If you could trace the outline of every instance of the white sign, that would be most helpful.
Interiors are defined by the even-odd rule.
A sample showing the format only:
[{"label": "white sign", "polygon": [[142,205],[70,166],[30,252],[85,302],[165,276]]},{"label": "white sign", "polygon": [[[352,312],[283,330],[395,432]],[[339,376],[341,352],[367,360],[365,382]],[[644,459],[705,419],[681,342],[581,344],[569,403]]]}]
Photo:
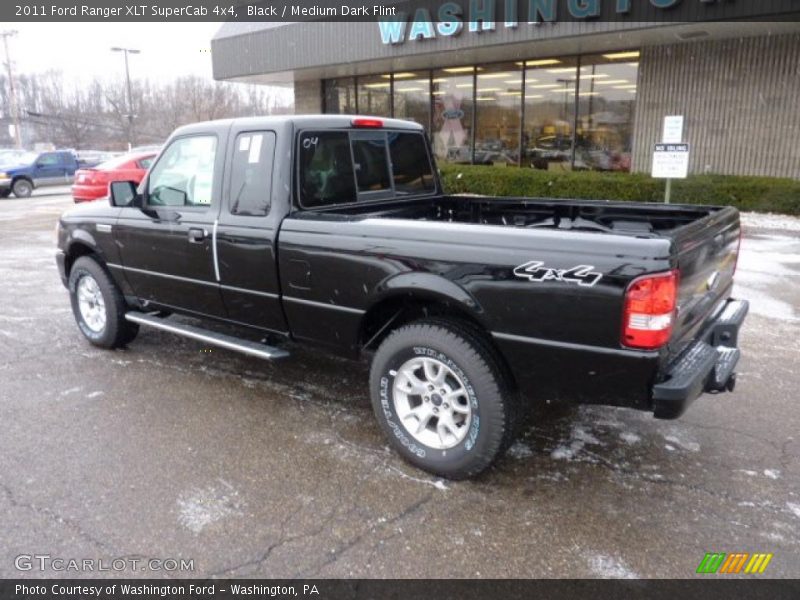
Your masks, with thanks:
[{"label": "white sign", "polygon": [[665,117],[663,131],[662,142],[666,144],[679,144],[683,142],[683,138],[684,116],[680,115],[676,116],[669,116]]},{"label": "white sign", "polygon": [[689,159],[689,144],[656,144],[653,159],[652,177],[660,179],[684,179],[688,177]]}]

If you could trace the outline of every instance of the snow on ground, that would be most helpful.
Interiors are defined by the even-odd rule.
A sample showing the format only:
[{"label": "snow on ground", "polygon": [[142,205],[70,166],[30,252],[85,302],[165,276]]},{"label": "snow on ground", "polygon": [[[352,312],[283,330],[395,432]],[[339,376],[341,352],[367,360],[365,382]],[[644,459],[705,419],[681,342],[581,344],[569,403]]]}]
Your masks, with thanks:
[{"label": "snow on ground", "polygon": [[226,482],[219,480],[223,485],[224,489],[219,489],[215,486],[192,490],[177,500],[179,511],[178,520],[180,524],[195,533],[200,533],[205,527],[230,516],[241,514],[239,493]]},{"label": "snow on ground", "polygon": [[800,321],[800,317],[792,297],[776,297],[775,292],[788,292],[800,284],[800,235],[792,234],[757,233],[753,232],[743,238],[736,276],[735,296],[751,301],[751,311],[758,315],[774,319],[793,322]]},{"label": "snow on ground", "polygon": [[593,574],[601,578],[614,579],[636,579],[641,578],[633,571],[621,560],[604,554],[589,556],[589,567]]},{"label": "snow on ground", "polygon": [[800,218],[783,215],[754,213],[750,212],[741,214],[741,220],[746,232],[752,229],[765,229],[777,231],[796,232],[800,232]]}]

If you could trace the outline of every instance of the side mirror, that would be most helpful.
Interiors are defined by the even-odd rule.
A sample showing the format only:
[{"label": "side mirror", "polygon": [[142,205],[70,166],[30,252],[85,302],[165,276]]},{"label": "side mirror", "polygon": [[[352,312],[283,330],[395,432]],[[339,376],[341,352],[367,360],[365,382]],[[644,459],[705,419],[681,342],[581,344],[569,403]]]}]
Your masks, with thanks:
[{"label": "side mirror", "polygon": [[118,207],[134,206],[137,195],[137,185],[131,181],[114,181],[109,184],[109,202],[111,206]]}]

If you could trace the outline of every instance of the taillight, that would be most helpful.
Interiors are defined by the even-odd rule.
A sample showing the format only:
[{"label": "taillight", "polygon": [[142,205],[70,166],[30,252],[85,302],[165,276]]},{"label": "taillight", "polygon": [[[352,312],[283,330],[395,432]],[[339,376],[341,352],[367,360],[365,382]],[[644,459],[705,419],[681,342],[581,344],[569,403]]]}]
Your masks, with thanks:
[{"label": "taillight", "polygon": [[625,296],[622,341],[623,345],[631,348],[653,350],[665,345],[670,339],[674,324],[679,282],[679,272],[675,270],[666,273],[644,276],[635,280],[628,286]]},{"label": "taillight", "polygon": [[383,121],[379,119],[369,118],[356,118],[351,121],[352,126],[356,128],[383,128]]}]

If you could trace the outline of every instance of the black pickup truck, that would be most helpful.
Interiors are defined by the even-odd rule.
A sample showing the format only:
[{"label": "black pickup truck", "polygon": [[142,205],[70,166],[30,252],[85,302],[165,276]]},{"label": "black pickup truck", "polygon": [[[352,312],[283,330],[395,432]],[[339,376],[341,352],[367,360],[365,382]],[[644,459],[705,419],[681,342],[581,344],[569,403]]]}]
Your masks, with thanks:
[{"label": "black pickup truck", "polygon": [[734,208],[515,198],[456,197],[443,194],[426,136],[419,125],[398,120],[329,115],[225,120],[182,127],[173,134],[139,188],[129,182],[112,182],[108,204],[94,203],[65,212],[59,222],[57,262],[80,330],[92,344],[111,349],[129,344],[144,325],[271,360],[289,356],[284,342],[311,343],[350,358],[371,357],[370,392],[376,416],[395,448],[416,466],[450,478],[469,477],[483,470],[511,443],[519,416],[532,401],[564,399],[650,411],[658,418],[677,418],[700,394],[733,391],[738,358],[737,337],[749,305],[730,298],[740,241],[739,215]]}]

